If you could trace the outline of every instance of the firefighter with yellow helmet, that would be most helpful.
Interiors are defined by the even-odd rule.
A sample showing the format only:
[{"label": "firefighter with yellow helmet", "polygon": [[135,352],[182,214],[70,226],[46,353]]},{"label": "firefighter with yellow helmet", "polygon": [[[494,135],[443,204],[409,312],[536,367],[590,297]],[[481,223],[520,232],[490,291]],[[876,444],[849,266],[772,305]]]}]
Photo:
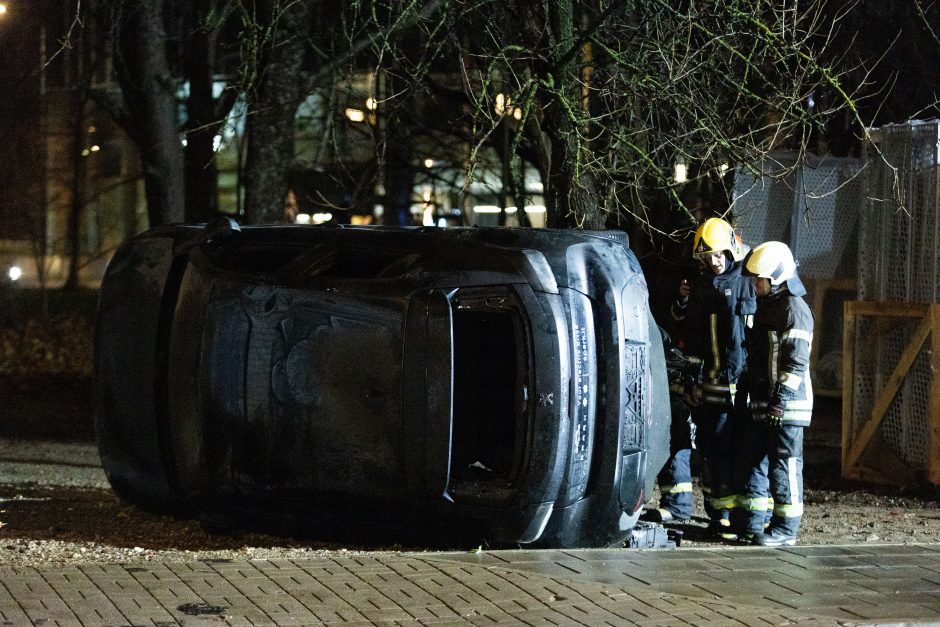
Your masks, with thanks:
[{"label": "firefighter with yellow helmet", "polygon": [[[743,274],[753,282],[758,304],[753,326],[748,335],[747,379],[739,394],[746,392],[752,420],[746,422],[738,458],[739,478],[742,492],[736,516],[741,515],[739,530],[755,543],[765,546],[795,545],[803,511],[803,430],[810,424],[813,402],[809,363],[814,323],[812,313],[802,297],[807,293],[797,274],[797,265],[789,248],[785,243],[772,241],[756,246],[745,259]],[[769,524],[765,528],[768,488],[773,501],[773,509]]]},{"label": "firefighter with yellow helmet", "polygon": [[[686,381],[684,399],[692,409],[697,429],[696,441],[704,461],[703,484],[706,510],[712,521],[712,531],[729,540],[736,536],[730,529],[730,514],[736,502],[733,455],[737,420],[734,415],[734,398],[736,385],[745,365],[744,343],[746,318],[754,313],[756,305],[752,283],[741,275],[743,259],[747,250],[730,224],[721,218],[708,218],[697,228],[693,243],[693,256],[704,264],[705,271],[692,285],[685,317],[686,333],[686,356],[698,365],[699,375]],[[690,512],[693,493],[687,451],[676,451],[670,458],[664,473],[660,475],[661,500],[659,509],[648,512],[644,517],[648,520],[671,520],[679,517],[676,511]]]}]

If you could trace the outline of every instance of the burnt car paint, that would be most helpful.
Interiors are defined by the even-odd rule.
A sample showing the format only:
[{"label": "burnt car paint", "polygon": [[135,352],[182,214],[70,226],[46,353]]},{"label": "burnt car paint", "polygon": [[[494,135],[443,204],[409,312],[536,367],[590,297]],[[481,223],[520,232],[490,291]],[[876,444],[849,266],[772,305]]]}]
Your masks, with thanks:
[{"label": "burnt car paint", "polygon": [[111,261],[102,286],[97,323],[95,362],[96,433],[103,466],[116,492],[142,507],[199,514],[216,508],[239,507],[307,518],[311,525],[448,525],[496,543],[535,543],[546,546],[606,546],[623,540],[633,527],[668,452],[669,405],[662,345],[649,311],[646,281],[624,234],[533,229],[412,229],[373,227],[243,227],[225,222],[207,227],[185,225],[157,228],[126,242]]}]

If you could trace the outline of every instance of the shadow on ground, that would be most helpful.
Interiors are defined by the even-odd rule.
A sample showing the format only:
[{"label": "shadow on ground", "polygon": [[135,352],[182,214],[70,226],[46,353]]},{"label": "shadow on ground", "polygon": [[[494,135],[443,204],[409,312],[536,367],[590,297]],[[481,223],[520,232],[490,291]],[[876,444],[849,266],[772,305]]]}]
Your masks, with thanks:
[{"label": "shadow on ground", "polygon": [[80,441],[94,441],[92,377],[53,375],[14,375],[6,374],[0,377],[0,437],[31,440]]}]

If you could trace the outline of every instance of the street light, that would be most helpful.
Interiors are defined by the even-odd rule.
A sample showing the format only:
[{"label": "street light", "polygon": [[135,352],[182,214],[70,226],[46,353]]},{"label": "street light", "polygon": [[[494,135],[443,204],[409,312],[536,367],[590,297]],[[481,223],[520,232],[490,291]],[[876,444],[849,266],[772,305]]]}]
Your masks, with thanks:
[{"label": "street light", "polygon": [[522,116],[522,110],[514,104],[508,96],[502,93],[497,93],[495,99],[494,110],[496,114],[501,116],[506,115],[511,115],[516,121],[521,120]]},{"label": "street light", "polygon": [[0,2],[0,17],[2,17],[6,15],[8,11],[8,8],[6,3],[4,3]]},{"label": "street light", "polygon": [[687,164],[680,160],[675,163],[674,168],[674,173],[673,178],[676,183],[685,183],[688,179],[688,168]]}]

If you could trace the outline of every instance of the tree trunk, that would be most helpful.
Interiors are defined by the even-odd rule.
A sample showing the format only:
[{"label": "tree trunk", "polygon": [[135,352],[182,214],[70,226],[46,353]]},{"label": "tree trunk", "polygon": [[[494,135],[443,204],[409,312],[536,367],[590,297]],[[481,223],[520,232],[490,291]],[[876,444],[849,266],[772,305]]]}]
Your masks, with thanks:
[{"label": "tree trunk", "polygon": [[592,178],[582,173],[585,169],[580,162],[580,139],[577,119],[573,119],[570,112],[577,111],[581,105],[581,85],[575,78],[574,67],[570,50],[574,43],[574,20],[572,0],[549,0],[548,17],[553,36],[552,57],[550,66],[554,68],[555,86],[547,98],[543,128],[548,137],[551,148],[547,187],[548,226],[562,228],[604,229],[604,218],[595,200],[595,186]]},{"label": "tree trunk", "polygon": [[582,85],[576,70],[576,55],[571,52],[576,44],[573,0],[547,0],[537,3],[526,0],[513,0],[505,5],[516,29],[512,36],[518,36],[526,49],[547,51],[546,58],[533,60],[527,68],[541,85],[536,94],[539,112],[526,122],[524,131],[533,149],[532,155],[545,184],[546,225],[553,228],[604,229],[605,218],[595,199],[596,184],[585,164],[578,162],[585,153],[578,114],[582,107]]},{"label": "tree trunk", "polygon": [[67,223],[67,230],[69,257],[69,269],[64,288],[68,290],[75,290],[79,288],[79,281],[81,246],[81,221],[84,205],[85,155],[82,154],[85,136],[85,90],[81,87],[73,94],[72,129],[70,163],[72,172],[71,199]]},{"label": "tree trunk", "polygon": [[[215,157],[215,139],[235,99],[224,96],[217,101],[213,92],[213,74],[217,66],[216,52],[219,26],[203,26],[204,18],[212,12],[211,2],[197,2],[185,24],[188,29],[195,26],[185,48],[186,75],[189,81],[189,92],[186,105],[187,111],[185,161],[185,175],[186,221],[191,222],[206,222],[215,216],[219,211],[218,186],[218,170]],[[229,104],[219,106],[224,101]]]},{"label": "tree trunk", "polygon": [[185,154],[185,218],[187,222],[207,222],[219,212],[218,193],[218,171],[215,159],[214,142],[215,130],[204,126],[187,132],[187,144]]},{"label": "tree trunk", "polygon": [[129,115],[130,127],[126,129],[138,145],[143,165],[150,226],[183,221],[184,217],[184,171],[183,154],[178,131],[176,86],[167,63],[166,35],[163,23],[162,4],[160,0],[130,0],[111,7],[117,31],[115,69]]},{"label": "tree trunk", "polygon": [[64,286],[68,290],[77,290],[80,285],[81,233],[82,216],[85,208],[86,158],[89,153],[84,153],[86,132],[86,117],[85,113],[91,60],[89,43],[85,33],[81,31],[74,40],[75,52],[71,57],[72,65],[71,72],[75,82],[74,90],[71,94],[71,132],[70,163],[72,179],[71,190],[71,199],[67,223],[67,232],[69,256],[69,269]]},{"label": "tree trunk", "polygon": [[408,142],[397,142],[391,138],[396,136],[393,131],[388,142],[393,145],[386,147],[384,176],[383,181],[385,191],[383,224],[397,226],[406,226],[412,223],[411,208],[411,202],[414,186],[415,170],[410,161],[411,147]]},{"label": "tree trunk", "polygon": [[413,102],[409,94],[392,97],[401,86],[396,81],[394,72],[385,72],[384,77],[383,109],[380,113],[384,116],[381,136],[383,144],[381,154],[384,165],[383,183],[385,191],[383,221],[385,225],[402,226],[408,225],[412,223],[411,208],[415,176],[413,145],[409,115],[410,107],[408,103]]},{"label": "tree trunk", "polygon": [[284,203],[288,189],[288,172],[294,157],[294,117],[301,98],[300,80],[303,63],[306,54],[303,34],[309,31],[308,8],[304,2],[295,2],[281,8],[276,4],[268,10],[280,10],[281,14],[270,16],[275,25],[273,39],[268,45],[266,62],[258,65],[264,69],[260,82],[249,102],[249,113],[247,119],[248,146],[245,167],[245,214],[247,222],[256,224],[284,221]]},{"label": "tree trunk", "polygon": [[[284,202],[288,189],[288,172],[294,154],[293,121],[296,105],[274,104],[266,97],[261,97],[254,108],[250,110],[247,125],[247,155],[244,168],[245,192],[245,219],[250,224],[272,223],[284,220]],[[278,71],[270,67],[272,72]]]},{"label": "tree trunk", "polygon": [[546,115],[545,127],[551,143],[551,159],[546,190],[546,199],[549,210],[547,226],[554,228],[572,228],[601,230],[605,228],[605,219],[601,208],[597,206],[593,180],[588,176],[578,173],[576,129],[573,123],[555,114],[560,107],[556,104],[555,111]]}]

